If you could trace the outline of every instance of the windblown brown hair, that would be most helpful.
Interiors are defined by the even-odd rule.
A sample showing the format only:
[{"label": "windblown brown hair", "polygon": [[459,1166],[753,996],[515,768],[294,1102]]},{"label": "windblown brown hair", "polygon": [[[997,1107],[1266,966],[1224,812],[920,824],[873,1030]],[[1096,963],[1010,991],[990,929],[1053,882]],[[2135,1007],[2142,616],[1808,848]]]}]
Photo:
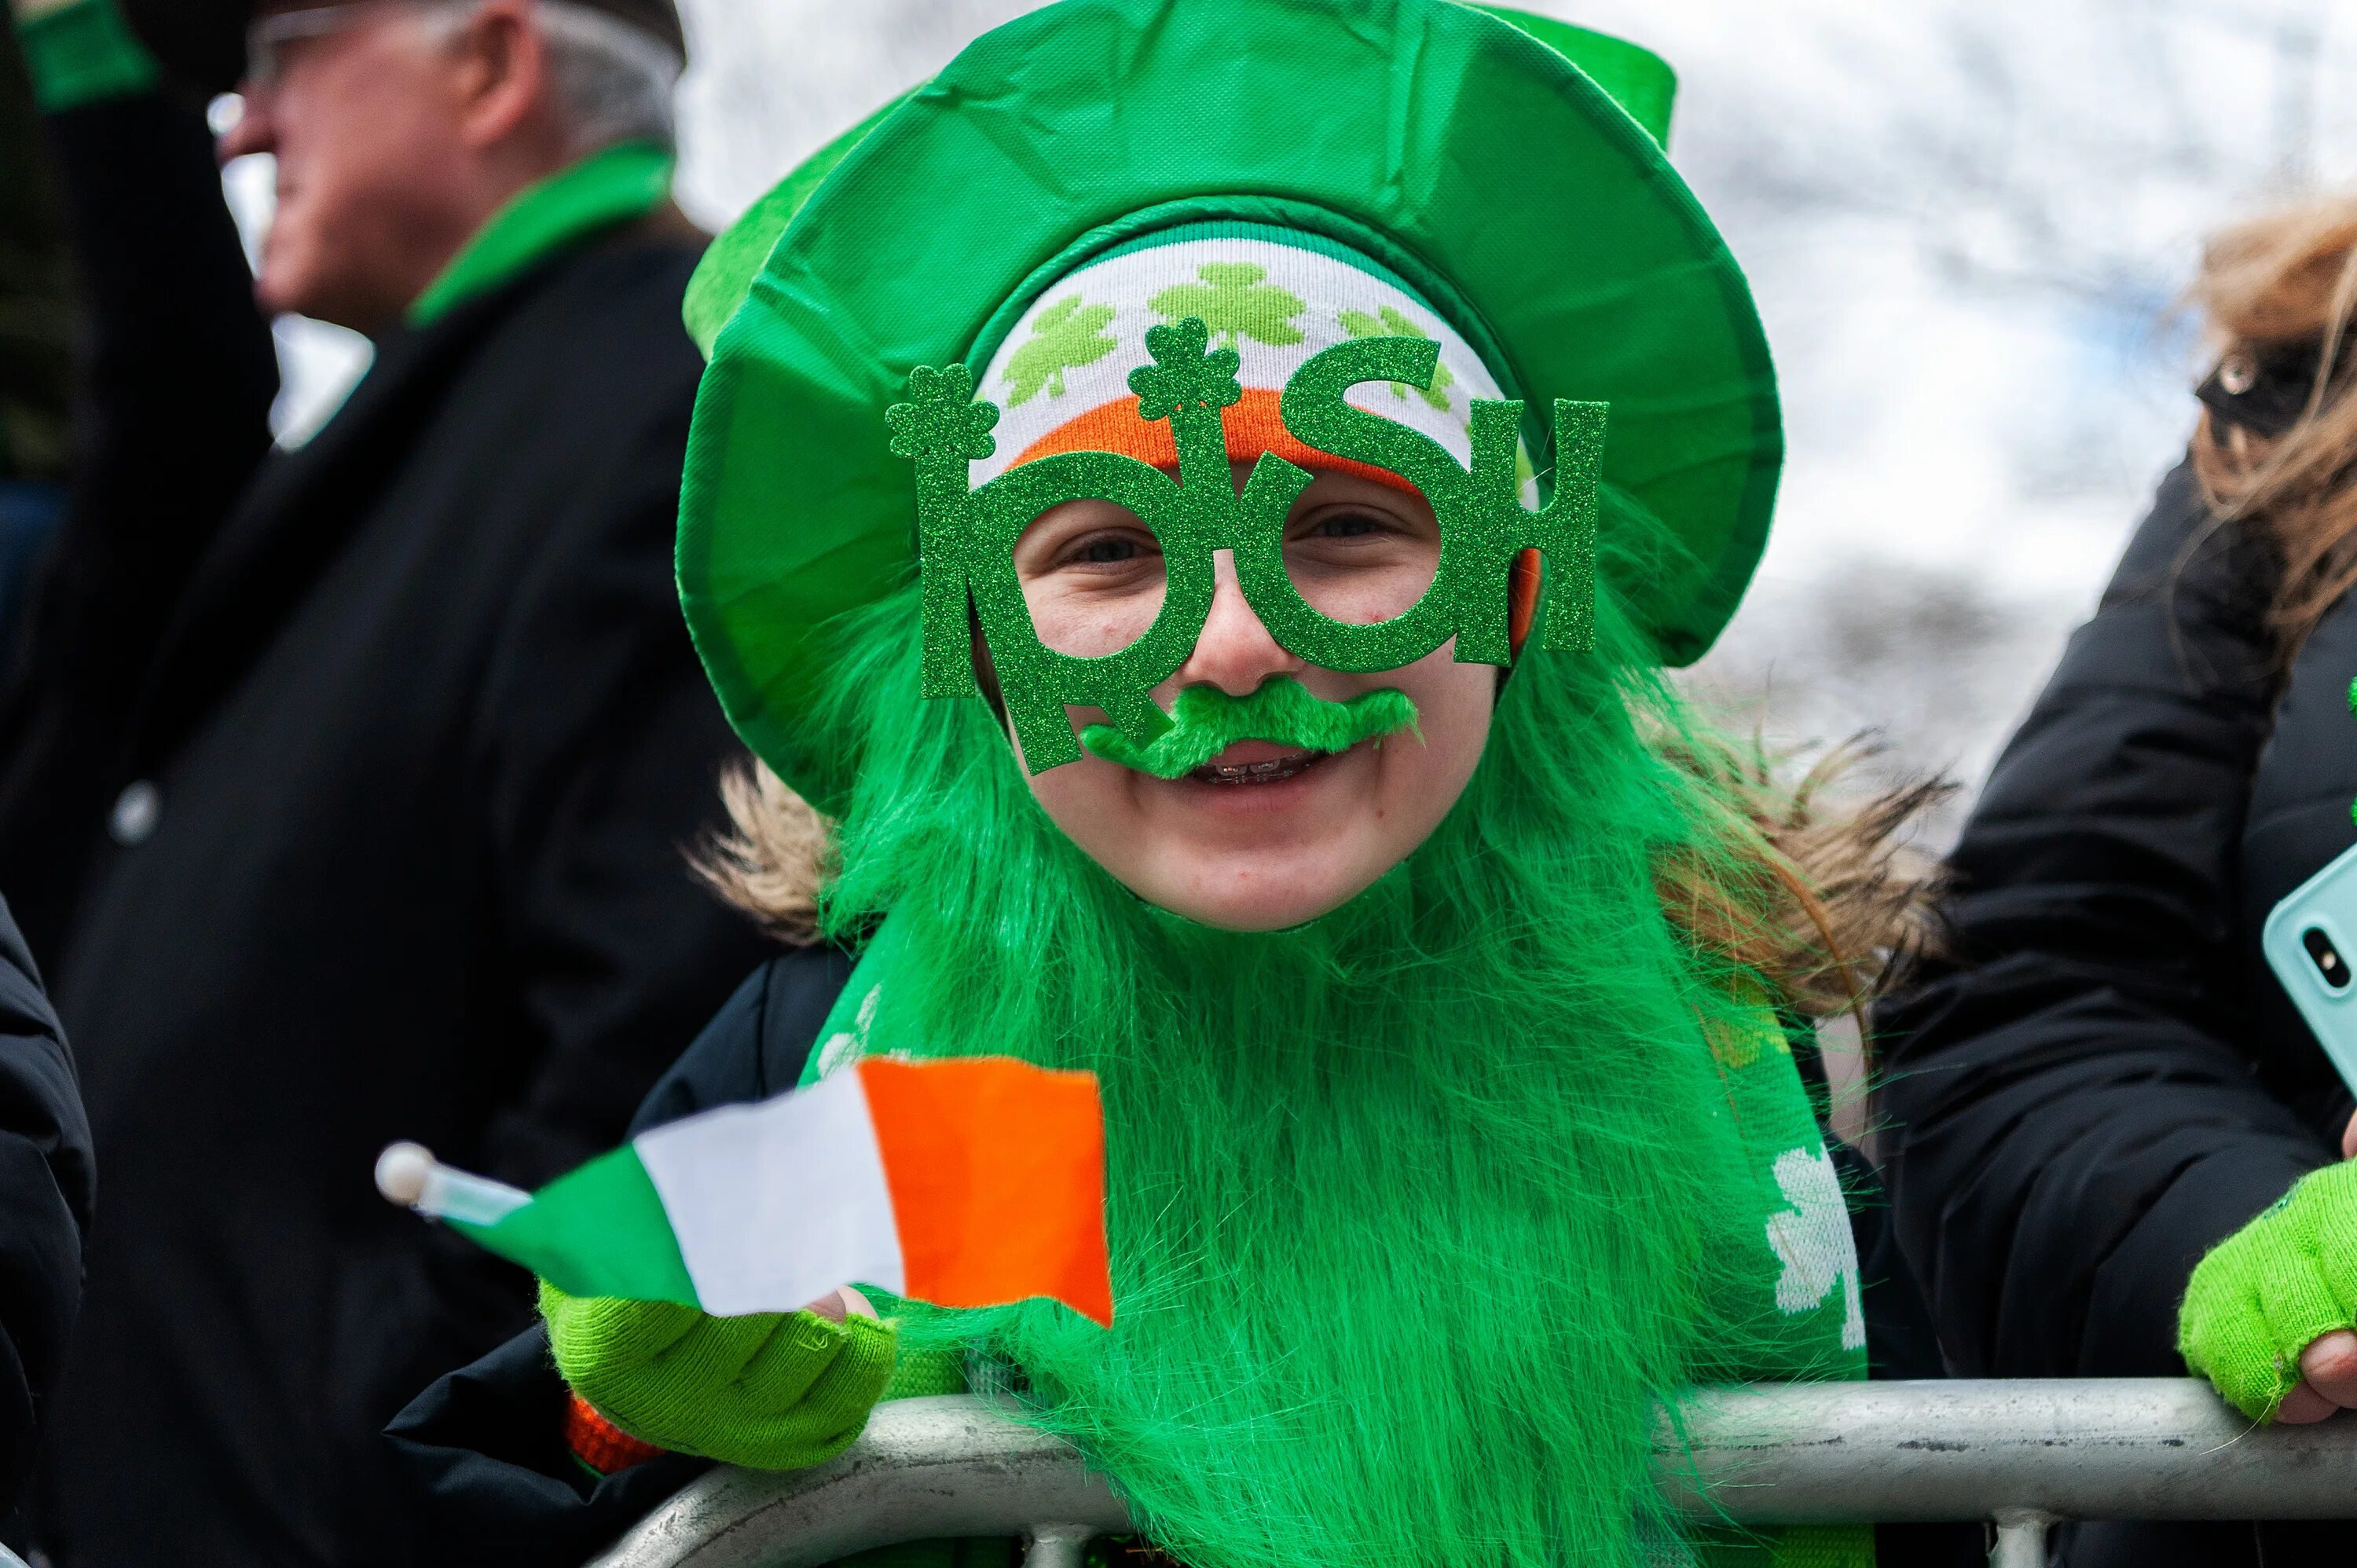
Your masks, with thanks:
[{"label": "windblown brown hair", "polygon": [[[1757,872],[1749,886],[1728,886],[1724,864],[1666,862],[1656,878],[1664,912],[1695,943],[1762,976],[1791,1011],[1813,1019],[1864,1007],[1894,961],[1923,946],[1934,875],[1931,863],[1907,842],[1906,829],[1953,787],[1941,781],[1911,781],[1857,800],[1842,784],[1869,751],[1857,742],[1827,751],[1789,785],[1766,749],[1714,743],[1664,747],[1674,762],[1707,780],[1731,816],[1727,827],[1739,863]],[[780,940],[798,947],[816,940],[820,893],[834,869],[831,824],[766,767],[748,759],[723,776],[722,791],[733,830],[706,842],[694,860],[698,875]]]},{"label": "windblown brown hair", "polygon": [[835,857],[831,824],[765,765],[748,757],[722,772],[721,793],[732,827],[705,840],[690,857],[694,872],[726,902],[751,917],[770,935],[789,946],[809,946],[818,939],[819,893],[834,870]]},{"label": "windblown brown hair", "polygon": [[2321,343],[2322,355],[2301,416],[2290,429],[2273,440],[2205,410],[2193,447],[2194,468],[2212,509],[2221,521],[2252,529],[2275,547],[2283,575],[2268,615],[2283,657],[2288,660],[2325,613],[2357,583],[2357,399],[2347,394],[2357,382],[2357,358],[2346,337],[2357,303],[2357,198],[2343,198],[2282,210],[2224,231],[2210,243],[2192,297],[2204,313],[2222,361],[2239,356],[2255,364],[2266,350],[2303,343]]},{"label": "windblown brown hair", "polygon": [[1706,781],[1730,816],[1726,838],[1737,872],[1729,877],[1726,860],[1667,859],[1657,867],[1656,887],[1665,914],[1693,942],[1762,976],[1790,1012],[1820,1020],[1846,1010],[1857,1015],[1863,1037],[1870,1036],[1864,1007],[1906,960],[1932,946],[1938,864],[1912,843],[1908,830],[1955,787],[1939,779],[1913,779],[1870,793],[1851,783],[1876,749],[1858,738],[1824,751],[1797,774],[1757,741],[1746,749],[1715,739],[1663,746],[1672,761]]}]

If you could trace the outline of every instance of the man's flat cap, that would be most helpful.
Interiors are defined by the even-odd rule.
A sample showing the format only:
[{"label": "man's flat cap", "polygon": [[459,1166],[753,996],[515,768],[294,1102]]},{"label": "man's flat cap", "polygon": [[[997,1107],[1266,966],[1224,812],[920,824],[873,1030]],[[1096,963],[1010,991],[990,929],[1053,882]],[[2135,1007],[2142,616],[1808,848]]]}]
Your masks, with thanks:
[{"label": "man's flat cap", "polygon": [[[246,28],[256,11],[303,9],[325,0],[120,0],[135,32],[177,81],[209,95],[232,90],[243,74]],[[687,53],[683,29],[675,0],[564,0],[567,4],[608,15],[648,33],[683,60]]]},{"label": "man's flat cap", "polygon": [[568,0],[572,4],[609,15],[651,34],[684,61],[687,50],[682,20],[674,0]]}]

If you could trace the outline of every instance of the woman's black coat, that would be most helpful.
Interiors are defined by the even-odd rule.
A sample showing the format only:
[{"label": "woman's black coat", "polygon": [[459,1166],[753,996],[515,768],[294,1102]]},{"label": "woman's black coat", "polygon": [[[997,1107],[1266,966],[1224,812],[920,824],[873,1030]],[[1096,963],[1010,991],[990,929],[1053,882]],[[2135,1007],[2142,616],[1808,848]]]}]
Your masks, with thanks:
[{"label": "woman's black coat", "polygon": [[[2352,1101],[2260,955],[2261,924],[2282,897],[2356,840],[2357,728],[2347,696],[2357,670],[2357,602],[2338,604],[2285,667],[2266,621],[2278,570],[2266,543],[2210,517],[2188,467],[2167,478],[2092,620],[2074,635],[2056,673],[1999,760],[1953,855],[1948,954],[1921,967],[1880,1013],[1895,1219],[1956,1374],[1975,1377],[2183,1377],[2174,1343],[2177,1305],[2198,1258],[2336,1155]],[[2073,1565],[2255,1562],[2252,1527],[2080,1529]],[[2321,1561],[2347,1554],[2347,1527],[2267,1527],[2266,1561]]]}]

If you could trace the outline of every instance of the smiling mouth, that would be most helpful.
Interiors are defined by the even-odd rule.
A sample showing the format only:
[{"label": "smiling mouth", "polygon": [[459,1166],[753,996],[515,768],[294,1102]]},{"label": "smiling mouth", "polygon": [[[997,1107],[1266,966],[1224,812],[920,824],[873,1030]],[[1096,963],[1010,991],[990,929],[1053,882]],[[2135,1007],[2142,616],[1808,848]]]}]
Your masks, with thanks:
[{"label": "smiling mouth", "polygon": [[1193,782],[1215,785],[1249,787],[1278,783],[1296,778],[1334,754],[1317,750],[1301,750],[1265,759],[1234,763],[1211,762],[1193,770],[1185,776]]}]

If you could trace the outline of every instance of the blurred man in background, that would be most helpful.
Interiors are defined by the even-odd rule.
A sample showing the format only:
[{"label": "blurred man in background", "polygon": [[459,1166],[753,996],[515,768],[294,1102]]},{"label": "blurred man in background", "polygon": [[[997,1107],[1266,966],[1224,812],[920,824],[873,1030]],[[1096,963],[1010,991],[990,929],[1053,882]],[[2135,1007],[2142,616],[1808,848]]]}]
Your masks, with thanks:
[{"label": "blurred man in background", "polygon": [[[0,714],[0,875],[54,971],[107,1170],[106,1208],[91,1238],[89,1296],[55,1403],[34,1504],[35,1541],[57,1564],[357,1564],[403,1561],[402,1505],[374,1434],[433,1375],[490,1348],[528,1321],[527,1281],[376,1198],[371,1159],[401,1135],[529,1187],[611,1144],[652,1079],[759,956],[759,941],[690,881],[681,850],[702,832],[730,739],[682,628],[669,562],[683,442],[700,359],[680,328],[679,301],[704,240],[669,203],[671,94],[685,49],[672,0],[380,0],[296,7],[174,0],[126,16],[110,0],[11,0],[49,122],[90,317],[89,405],[73,503]],[[264,315],[292,310],[348,325],[376,339],[371,371],[307,446],[274,453],[266,419],[277,382]],[[258,279],[249,276],[217,182],[202,96],[242,75],[243,113],[220,151],[275,154],[278,205]]]}]

